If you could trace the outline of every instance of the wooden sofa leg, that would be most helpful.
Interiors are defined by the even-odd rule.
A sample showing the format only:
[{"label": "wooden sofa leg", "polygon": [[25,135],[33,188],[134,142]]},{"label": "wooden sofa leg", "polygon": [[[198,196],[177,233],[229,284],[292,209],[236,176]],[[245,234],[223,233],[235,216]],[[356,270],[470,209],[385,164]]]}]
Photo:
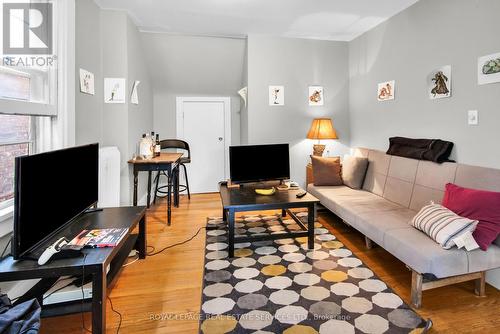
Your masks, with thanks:
[{"label": "wooden sofa leg", "polygon": [[414,271],[412,271],[412,276],[411,297],[411,303],[414,308],[418,309],[421,307],[422,301],[422,294],[423,276],[420,274]]},{"label": "wooden sofa leg", "polygon": [[373,248],[373,244],[372,240],[365,236],[365,241],[366,247],[367,249],[371,249]]},{"label": "wooden sofa leg", "polygon": [[485,294],[485,283],[486,285],[485,276],[485,271],[481,272],[481,277],[475,280],[475,294],[478,296],[483,297],[487,296]]}]

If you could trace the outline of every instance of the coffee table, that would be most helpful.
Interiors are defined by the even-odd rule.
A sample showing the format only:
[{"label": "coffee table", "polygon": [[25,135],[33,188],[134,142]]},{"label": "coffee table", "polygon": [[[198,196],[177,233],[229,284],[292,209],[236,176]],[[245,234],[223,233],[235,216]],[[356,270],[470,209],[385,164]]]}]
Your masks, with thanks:
[{"label": "coffee table", "polygon": [[[223,219],[228,225],[228,251],[229,257],[234,257],[234,244],[238,243],[301,237],[308,237],[308,249],[314,249],[314,225],[315,205],[320,201],[309,193],[301,198],[296,198],[297,190],[278,191],[274,194],[269,196],[255,194],[255,187],[247,186],[233,188],[229,188],[224,184],[220,184],[220,192],[223,208]],[[253,236],[247,236],[235,237],[235,212],[262,211],[266,210],[282,210],[282,216],[289,215],[297,224],[301,229],[301,231],[293,231],[281,233],[269,234],[261,234]],[[295,208],[307,208],[308,212],[307,227],[290,209]]]}]

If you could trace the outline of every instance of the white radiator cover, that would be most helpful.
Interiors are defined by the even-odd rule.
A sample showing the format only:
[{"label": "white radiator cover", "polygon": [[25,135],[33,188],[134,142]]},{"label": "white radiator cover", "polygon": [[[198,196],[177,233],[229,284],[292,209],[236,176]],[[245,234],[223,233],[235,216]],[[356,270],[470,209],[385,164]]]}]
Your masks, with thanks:
[{"label": "white radiator cover", "polygon": [[99,151],[99,174],[98,197],[98,206],[102,208],[109,207],[120,207],[120,153],[117,147],[102,147]]}]

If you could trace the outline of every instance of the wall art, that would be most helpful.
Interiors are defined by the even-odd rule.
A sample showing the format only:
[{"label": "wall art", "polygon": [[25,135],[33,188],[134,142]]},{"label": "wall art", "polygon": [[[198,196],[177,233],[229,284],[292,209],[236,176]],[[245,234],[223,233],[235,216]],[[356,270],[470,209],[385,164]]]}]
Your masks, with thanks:
[{"label": "wall art", "polygon": [[432,99],[438,99],[451,97],[452,91],[451,70],[451,66],[447,65],[433,71],[428,75],[427,79],[429,98]]},{"label": "wall art", "polygon": [[104,103],[125,103],[125,97],[126,93],[125,86],[125,78],[104,78]]},{"label": "wall art", "polygon": [[481,85],[487,84],[496,83],[500,82],[500,53],[496,53],[478,58],[478,84]]},{"label": "wall art", "polygon": [[384,82],[378,84],[377,97],[378,101],[383,101],[394,100],[395,94],[395,81],[393,80],[391,81]]},{"label": "wall art", "polygon": [[86,70],[80,68],[79,70],[80,88],[80,92],[91,95],[95,95],[94,80],[94,75],[93,73]]},{"label": "wall art", "polygon": [[319,86],[309,86],[309,91],[308,98],[310,107],[311,106],[323,106],[324,104],[324,94],[323,87]]},{"label": "wall art", "polygon": [[133,104],[137,105],[139,104],[138,95],[138,86],[140,83],[140,81],[136,80],[134,82],[131,94],[131,98],[130,102]]},{"label": "wall art", "polygon": [[272,106],[283,106],[284,104],[284,86],[280,86],[272,85],[273,86],[269,86],[269,105]]}]

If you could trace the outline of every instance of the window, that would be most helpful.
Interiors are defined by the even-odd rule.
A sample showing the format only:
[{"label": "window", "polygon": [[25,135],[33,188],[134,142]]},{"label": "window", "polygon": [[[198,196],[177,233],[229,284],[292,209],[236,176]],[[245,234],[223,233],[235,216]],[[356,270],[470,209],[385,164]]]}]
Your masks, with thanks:
[{"label": "window", "polygon": [[[31,142],[31,116],[0,114],[0,206],[14,197],[14,165],[15,157],[29,154]],[[0,98],[5,99],[11,99],[21,101],[29,101],[32,94],[30,93],[31,79],[28,73],[0,67]]]},{"label": "window", "polygon": [[14,165],[15,157],[30,154],[32,129],[31,121],[32,116],[16,115],[4,115],[0,114],[0,206],[1,203],[12,199],[14,195]]},{"label": "window", "polygon": [[[72,88],[74,68],[70,68],[71,61],[74,57],[71,46],[71,34],[67,33],[74,29],[74,22],[70,20],[75,8],[69,2],[45,0],[23,0],[22,3],[31,3],[35,4],[50,3],[51,7],[46,12],[38,10],[43,22],[51,22],[38,31],[40,41],[22,38],[24,48],[30,47],[39,48],[41,40],[42,45],[49,45],[50,38],[42,34],[52,34],[51,54],[27,52],[18,54],[6,52],[5,54],[0,40],[0,111],[0,223],[10,218],[13,204],[14,188],[14,163],[17,156],[31,154],[61,147],[68,142],[65,136],[72,131],[71,114],[71,98]],[[8,19],[11,27],[16,27],[17,35],[9,35],[11,45],[22,32],[26,32],[26,15],[37,15],[37,6],[28,10],[24,7],[20,10],[11,10]],[[0,18],[0,36],[3,32],[3,21],[7,16],[3,15]],[[0,0],[0,7],[5,3],[16,3],[21,1]],[[58,115],[57,111],[59,105],[64,106],[62,114]],[[60,16],[63,20],[59,21]]]}]

